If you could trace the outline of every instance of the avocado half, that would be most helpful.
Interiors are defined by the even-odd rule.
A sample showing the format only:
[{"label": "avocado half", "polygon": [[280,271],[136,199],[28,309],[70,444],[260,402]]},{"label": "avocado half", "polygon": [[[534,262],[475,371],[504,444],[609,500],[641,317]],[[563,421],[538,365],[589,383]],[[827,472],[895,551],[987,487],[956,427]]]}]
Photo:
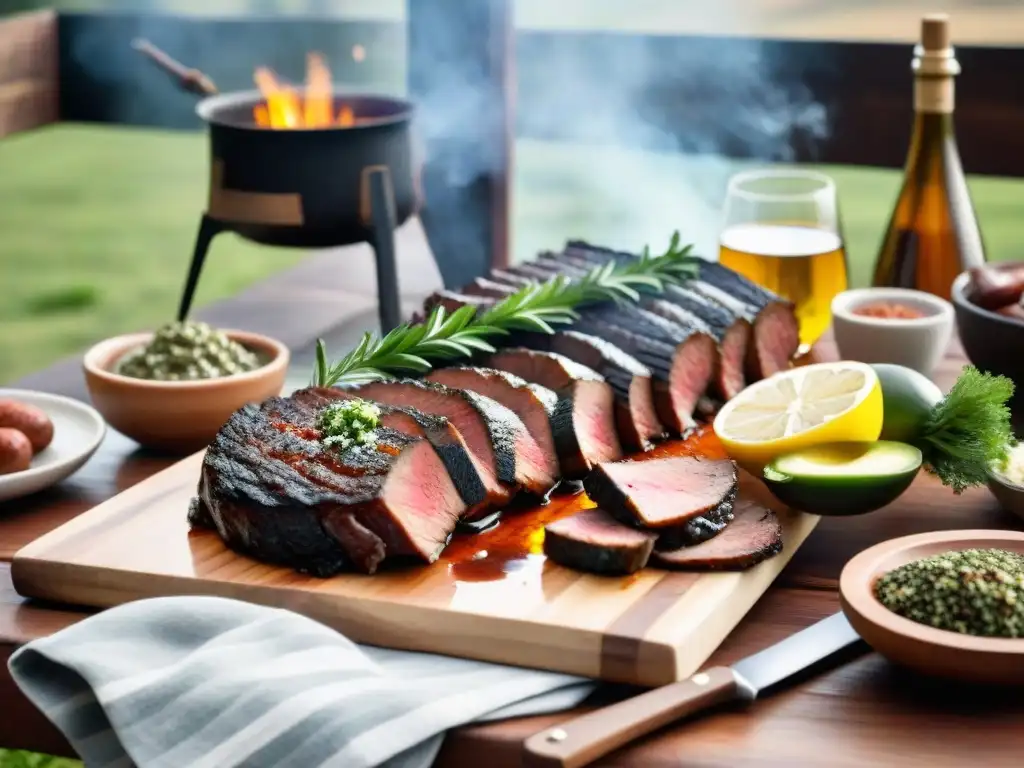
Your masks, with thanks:
[{"label": "avocado half", "polygon": [[868,443],[834,443],[815,446],[778,457],[763,468],[763,479],[768,488],[780,501],[797,510],[824,516],[844,516],[864,514],[886,506],[897,498],[909,487],[922,466],[922,454],[916,447],[900,442],[881,440]]}]

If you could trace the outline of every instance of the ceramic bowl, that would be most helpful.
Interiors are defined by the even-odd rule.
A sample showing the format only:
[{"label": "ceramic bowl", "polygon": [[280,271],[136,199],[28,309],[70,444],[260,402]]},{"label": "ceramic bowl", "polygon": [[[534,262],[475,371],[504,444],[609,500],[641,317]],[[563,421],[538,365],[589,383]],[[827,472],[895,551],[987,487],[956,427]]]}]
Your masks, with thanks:
[{"label": "ceramic bowl", "polygon": [[[867,288],[849,290],[838,294],[833,300],[831,306],[835,339],[841,358],[868,363],[892,363],[914,369],[925,375],[930,375],[943,357],[951,338],[954,325],[954,307],[945,300],[925,292],[898,288]],[[858,315],[853,312],[859,308],[881,302],[895,302],[923,312],[924,317],[911,319],[881,318]]]},{"label": "ceramic bowl", "polygon": [[281,343],[268,337],[243,331],[227,330],[226,334],[267,361],[263,366],[250,372],[212,379],[181,382],[153,381],[124,376],[111,371],[116,363],[128,352],[148,342],[152,337],[151,332],[118,336],[98,343],[85,354],[83,364],[86,381],[92,402],[110,426],[146,447],[179,454],[191,453],[207,446],[232,413],[247,403],[260,401],[280,393],[284,384],[290,357],[288,349]]},{"label": "ceramic bowl", "polygon": [[[1010,405],[1019,424],[1024,416],[1024,353],[1024,323],[1003,316],[975,305],[968,300],[969,273],[964,272],[955,279],[951,291],[952,302],[955,309],[957,330],[967,358],[979,369],[989,373],[1003,375],[1013,380],[1017,390]],[[1021,262],[996,265],[996,268],[1020,266]]]},{"label": "ceramic bowl", "polygon": [[874,650],[896,663],[926,674],[971,683],[1010,685],[1024,685],[1024,638],[996,638],[976,637],[930,627],[895,614],[883,606],[874,595],[875,582],[884,574],[911,561],[952,550],[979,548],[1006,549],[1024,554],[1024,532],[993,530],[962,530],[935,532],[908,536],[886,541],[862,552],[848,562],[840,575],[840,593],[842,608],[852,626]]},{"label": "ceramic bowl", "polygon": [[1024,486],[1015,484],[1005,478],[990,470],[988,474],[988,487],[1002,507],[1007,511],[1019,517],[1024,519]]}]

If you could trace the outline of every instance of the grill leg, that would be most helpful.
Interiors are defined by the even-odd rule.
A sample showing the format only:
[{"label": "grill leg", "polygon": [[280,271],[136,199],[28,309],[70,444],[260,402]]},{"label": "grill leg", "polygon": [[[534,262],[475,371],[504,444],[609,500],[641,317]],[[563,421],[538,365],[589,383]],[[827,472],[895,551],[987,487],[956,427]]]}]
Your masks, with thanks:
[{"label": "grill leg", "polygon": [[177,319],[180,323],[187,318],[198,282],[212,239],[224,229],[220,223],[204,214],[202,218],[194,248],[192,260],[179,306]]},{"label": "grill leg", "polygon": [[363,179],[363,199],[369,202],[370,233],[369,240],[375,252],[380,323],[382,336],[401,323],[401,310],[395,250],[395,238],[396,218],[394,198],[389,170],[385,166],[365,169]]}]

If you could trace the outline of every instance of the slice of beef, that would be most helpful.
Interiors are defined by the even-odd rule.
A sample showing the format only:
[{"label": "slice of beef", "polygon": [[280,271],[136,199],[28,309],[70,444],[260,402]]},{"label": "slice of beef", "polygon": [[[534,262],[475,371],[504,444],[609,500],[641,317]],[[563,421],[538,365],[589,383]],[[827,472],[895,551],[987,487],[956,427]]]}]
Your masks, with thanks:
[{"label": "slice of beef", "polygon": [[[661,384],[655,387],[655,405],[659,419],[672,432],[680,434],[694,425],[693,412],[697,400],[707,388],[716,366],[717,348],[713,337],[694,329],[669,329],[640,315],[644,310],[634,308],[617,315],[605,311],[584,312],[572,329],[607,340],[648,366]],[[668,333],[677,338],[674,342],[666,340]]]},{"label": "slice of beef", "polygon": [[506,267],[503,271],[538,282],[543,282],[549,280],[559,272],[527,262]]},{"label": "slice of beef", "polygon": [[505,270],[496,269],[491,271],[490,275],[490,279],[499,283],[517,287],[522,287],[534,284],[537,282],[535,279],[514,274]]},{"label": "slice of beef", "polygon": [[702,320],[710,329],[719,344],[718,368],[713,379],[715,394],[725,400],[735,397],[746,385],[745,366],[752,333],[751,323],[748,319],[707,298],[689,287],[669,285],[661,296],[663,300],[683,309]]},{"label": "slice of beef", "polygon": [[461,289],[461,295],[477,296],[497,300],[503,299],[517,292],[522,286],[511,285],[484,278],[478,277],[471,283]]},{"label": "slice of beef", "polygon": [[[732,333],[727,342],[726,336],[689,310],[671,301],[661,298],[647,298],[641,303],[642,308],[669,321],[681,326],[698,330],[712,337],[718,345],[718,353],[715,357],[715,366],[710,385],[712,391],[727,398],[734,396],[745,386],[744,365],[746,346],[746,335],[737,335],[737,332],[749,333],[749,324],[743,323],[729,329]],[[741,345],[738,356],[735,348],[738,341]],[[723,354],[727,349],[729,353],[728,359],[723,359]]]},{"label": "slice of beef", "polygon": [[521,378],[507,372],[489,368],[471,367],[454,367],[435,370],[427,376],[426,380],[489,397],[512,411],[526,426],[528,437],[537,443],[536,452],[546,459],[546,469],[553,478],[561,475],[551,422],[559,398],[554,392],[531,384]]},{"label": "slice of beef", "polygon": [[[457,428],[446,417],[422,413],[414,409],[375,403],[381,409],[380,424],[411,437],[421,437],[429,441],[444,463],[453,482],[467,505],[466,517],[472,519],[482,512],[508,501],[508,491],[496,482],[493,488],[488,488],[484,479],[486,473],[470,450]],[[301,402],[307,402],[317,408],[324,407],[333,401],[359,398],[355,392],[338,388],[309,387],[292,393],[291,399]]]},{"label": "slice of beef", "polygon": [[447,312],[451,313],[464,306],[472,306],[480,310],[484,310],[490,307],[495,303],[495,299],[489,297],[468,295],[443,289],[433,292],[424,302],[424,311],[428,314],[438,305],[443,306]]},{"label": "slice of beef", "polygon": [[603,381],[581,379],[560,390],[557,404],[551,419],[552,428],[563,474],[567,479],[581,479],[598,463],[618,460],[624,456],[616,427],[615,394],[610,385]]},{"label": "slice of beef", "polygon": [[653,376],[649,368],[614,345],[598,337],[573,331],[563,331],[555,334],[551,339],[551,350],[600,373],[616,392],[616,419],[617,431],[624,448],[631,451],[648,451],[654,442],[665,436],[665,428],[657,415],[654,402]]},{"label": "slice of beef", "polygon": [[548,271],[554,274],[563,274],[570,277],[576,278],[580,278],[588,274],[594,265],[582,265],[575,260],[561,259],[553,255],[542,255],[530,263],[534,267]]},{"label": "slice of beef", "polygon": [[783,547],[782,528],[774,512],[753,502],[744,500],[736,504],[734,520],[717,536],[700,544],[673,550],[653,552],[652,563],[666,568],[690,570],[741,570],[749,568],[779,553]]},{"label": "slice of beef", "polygon": [[733,518],[735,501],[739,486],[735,486],[715,508],[678,525],[658,529],[659,537],[655,547],[660,550],[669,550],[697,544],[712,538],[724,530]]},{"label": "slice of beef", "polygon": [[627,527],[602,510],[598,508],[587,510],[549,524],[545,528],[543,551],[554,562],[578,570],[602,574],[629,574],[645,567],[653,550],[656,534]]},{"label": "slice of beef", "polygon": [[600,374],[559,354],[516,347],[500,351],[491,356],[488,361],[491,367],[511,373],[523,379],[555,391],[559,399],[551,420],[557,450],[563,474],[571,480],[586,474],[596,462],[617,460],[623,453],[616,426],[615,392]]},{"label": "slice of beef", "polygon": [[715,511],[736,492],[738,479],[735,464],[730,461],[683,456],[647,460],[606,463],[597,466],[584,481],[584,487],[591,500],[624,523],[652,529],[680,526],[692,519]]},{"label": "slice of beef", "polygon": [[746,366],[748,379],[755,381],[788,368],[799,347],[799,325],[793,304],[718,263],[700,260],[700,277],[696,287],[701,293],[753,320],[753,339],[749,346]]},{"label": "slice of beef", "polygon": [[512,373],[529,382],[535,383],[557,392],[580,380],[604,381],[603,377],[594,370],[559,354],[520,347],[510,347],[497,352],[488,359],[487,364],[494,368]]},{"label": "slice of beef", "polygon": [[384,428],[377,429],[377,446],[357,446],[344,451],[323,446],[315,427],[316,409],[305,403],[285,398],[273,398],[260,406],[249,404],[233,414],[208,448],[204,459],[199,486],[200,511],[190,516],[193,524],[210,523],[229,547],[267,562],[282,564],[319,576],[329,576],[349,568],[372,574],[384,558],[408,556],[432,562],[445,546],[465,505],[435,450],[427,441]]},{"label": "slice of beef", "polygon": [[360,396],[388,404],[412,407],[423,412],[444,416],[455,425],[488,474],[485,480],[489,483],[496,480],[507,485],[513,493],[520,488],[539,495],[545,494],[558,481],[548,470],[548,458],[544,456],[520,419],[509,409],[490,398],[437,384],[405,379],[366,384],[354,389]]}]

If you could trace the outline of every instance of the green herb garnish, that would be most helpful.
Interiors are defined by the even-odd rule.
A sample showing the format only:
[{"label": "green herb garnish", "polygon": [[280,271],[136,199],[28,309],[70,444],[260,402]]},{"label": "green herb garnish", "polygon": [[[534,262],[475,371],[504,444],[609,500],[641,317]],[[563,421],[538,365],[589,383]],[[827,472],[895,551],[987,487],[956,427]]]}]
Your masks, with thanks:
[{"label": "green herb garnish", "polygon": [[1004,462],[1014,441],[1007,402],[1013,394],[1014,384],[1010,379],[981,372],[972,366],[966,366],[951,390],[930,412],[917,439],[913,442],[922,452],[927,469],[958,494],[968,487],[986,483],[988,467]]},{"label": "green herb garnish", "polygon": [[381,339],[367,332],[354,350],[333,365],[328,364],[325,344],[318,339],[313,384],[322,387],[341,385],[353,386],[390,377],[398,373],[421,373],[431,370],[434,361],[470,357],[479,352],[494,352],[495,348],[485,339],[508,334],[512,330],[537,331],[550,334],[555,332],[552,326],[572,323],[578,316],[575,310],[580,305],[609,301],[638,301],[642,292],[662,292],[666,286],[697,275],[696,257],[689,256],[692,246],[680,247],[680,235],[675,232],[664,255],[652,256],[646,247],[640,257],[623,263],[612,262],[596,267],[580,278],[556,277],[542,283],[525,287],[477,316],[477,308],[466,306],[448,315],[439,305],[422,324],[398,326]]},{"label": "green herb garnish", "polygon": [[322,441],[325,446],[338,447],[343,450],[356,446],[373,447],[376,443],[376,429],[379,423],[380,408],[371,402],[359,399],[353,399],[330,404],[321,413],[318,420],[318,426],[322,434]]},{"label": "green herb garnish", "polygon": [[991,549],[969,549],[938,554],[905,564],[883,575],[875,585],[875,595],[886,608],[910,620],[940,629],[971,635],[993,637],[1024,637],[1024,556],[1007,550]]}]

